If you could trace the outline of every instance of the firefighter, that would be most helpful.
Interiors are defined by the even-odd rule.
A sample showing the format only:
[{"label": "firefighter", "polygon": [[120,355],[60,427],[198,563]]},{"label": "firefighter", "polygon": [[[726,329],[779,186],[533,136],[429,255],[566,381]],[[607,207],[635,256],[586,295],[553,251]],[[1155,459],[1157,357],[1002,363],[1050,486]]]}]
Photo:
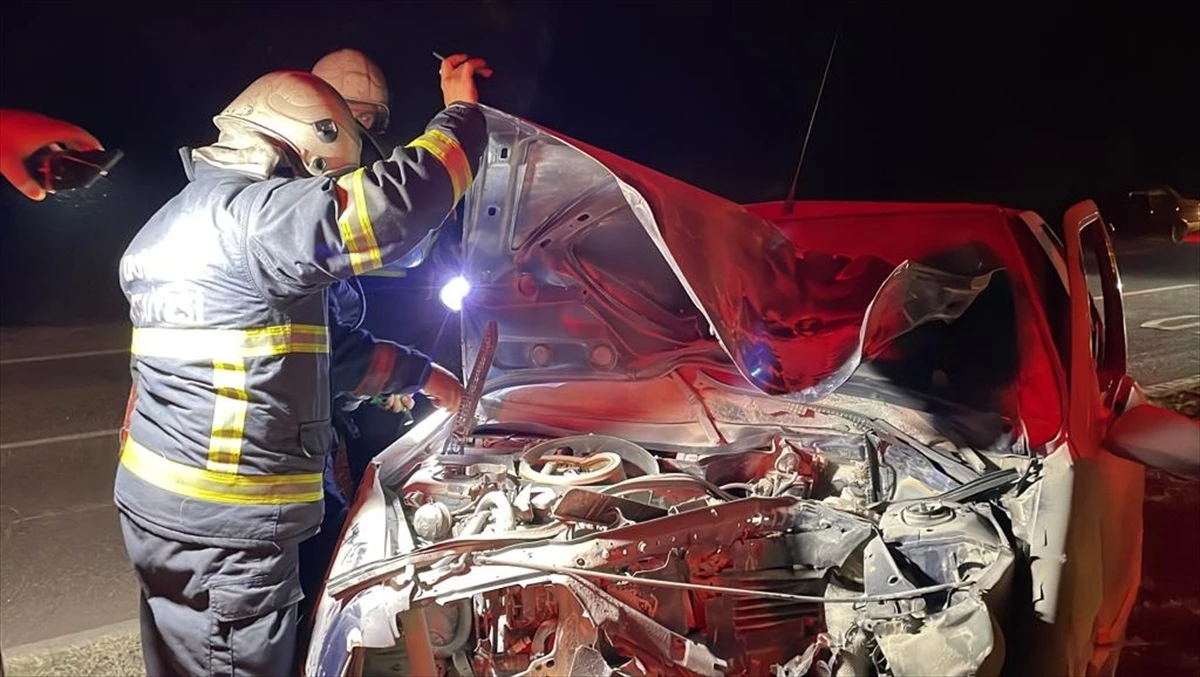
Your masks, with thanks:
[{"label": "firefighter", "polygon": [[90,133],[75,125],[32,112],[0,108],[0,173],[15,187],[30,199],[41,202],[46,196],[46,192],[34,177],[30,175],[24,164],[27,158],[41,148],[52,143],[58,143],[77,151],[103,150],[101,143]]},{"label": "firefighter", "polygon": [[[381,136],[387,132],[390,115],[388,87],[381,68],[362,52],[352,49],[339,49],[324,56],[313,66],[312,72],[331,84],[344,98],[357,119],[371,135]],[[345,449],[353,489],[360,485],[366,467],[375,455],[397,437],[401,413],[406,413],[409,422],[415,402],[411,399],[392,398],[388,407],[359,407],[352,401],[342,400],[343,406],[334,406],[334,428]],[[388,303],[395,300],[397,282],[402,287],[405,280],[395,281],[390,277],[367,277],[340,281],[331,292],[331,311],[345,323],[357,329],[365,321],[368,295]],[[329,492],[336,489],[336,483],[327,482],[326,518],[322,528],[327,532],[340,528],[341,522],[337,516],[346,512],[344,498]],[[388,337],[414,334],[386,324],[387,317],[373,318],[371,322],[376,330],[383,326]],[[319,535],[301,553],[317,559],[309,566],[319,566],[322,555],[317,544],[327,539]],[[428,247],[432,248],[441,229],[431,234]],[[412,321],[403,323],[411,329]]]},{"label": "firefighter", "polygon": [[[380,68],[361,51],[350,49],[340,49],[324,56],[312,67],[312,73],[330,84],[344,99],[358,123],[369,133],[380,134],[386,129],[389,117],[387,84]],[[361,285],[356,276],[346,280],[339,280],[333,287],[330,294],[331,310],[336,318],[351,329],[358,329],[362,324],[365,314],[365,301]],[[346,419],[335,418],[335,423]]]},{"label": "firefighter", "polygon": [[[298,655],[302,655],[307,644],[309,624],[307,617],[314,606],[348,511],[348,505],[335,477],[335,455],[340,443],[350,448],[357,433],[351,414],[367,396],[384,394],[375,392],[364,396],[355,393],[355,357],[376,349],[393,352],[377,361],[404,370],[411,360],[429,362],[424,356],[389,342],[379,342],[360,328],[365,316],[365,299],[358,276],[335,281],[329,292],[329,324],[331,332],[332,369],[331,420],[333,434],[324,469],[323,486],[323,518],[318,532],[299,545],[299,563],[300,579],[305,598],[298,609],[299,633],[297,644]],[[321,57],[311,72],[330,84],[340,94],[363,129],[380,131],[387,123],[387,96],[386,83],[379,67],[358,50],[342,49]],[[387,400],[389,408],[399,403],[394,395]],[[396,382],[402,390],[410,384]]]},{"label": "firefighter", "polygon": [[[298,542],[315,532],[322,518],[322,470],[330,439],[330,356],[326,292],[331,283],[395,261],[448,215],[471,183],[487,139],[473,78],[483,61],[456,54],[440,66],[445,109],[430,121],[424,134],[380,163],[358,168],[362,139],[348,106],[331,86],[309,72],[273,72],[255,81],[214,119],[221,135],[215,144],[193,151],[189,184],[148,220],[121,258],[120,275],[134,326],[131,367],[134,384],[114,489],[125,545],[141,584],[142,641],[149,674],[285,675],[293,668],[297,604],[303,598],[297,572]],[[463,388],[449,373],[432,369],[403,376],[445,406],[456,407]],[[379,367],[364,375],[391,373]]]},{"label": "firefighter", "polygon": [[[341,49],[323,56],[313,67],[311,72],[333,86],[346,102],[355,118],[368,134],[382,134],[386,129],[389,117],[387,84],[380,67],[359,50]],[[331,288],[330,299],[331,319],[345,326],[349,332],[359,330],[365,318],[365,296],[358,276],[344,280],[340,280]],[[348,412],[354,405],[349,402],[346,407],[336,407],[334,414],[334,428],[343,441],[349,442],[356,432]],[[398,400],[390,400],[394,405]]]},{"label": "firefighter", "polygon": [[[364,393],[355,389],[355,366],[352,356],[368,353],[373,349],[392,352],[376,361],[381,364],[391,364],[402,371],[408,361],[429,361],[424,355],[389,341],[380,341],[361,328],[366,312],[365,296],[359,278],[336,281],[330,292],[330,319],[334,390],[331,410],[334,438],[326,463],[324,481],[324,516],[319,532],[300,545],[301,581],[306,597],[300,609],[301,630],[298,648],[303,653],[309,625],[305,616],[313,607],[348,512],[348,505],[334,476],[334,457],[340,441],[348,455],[356,452],[359,433],[352,416],[367,399],[380,403],[378,407],[394,415],[410,410],[414,403],[411,396],[403,393]],[[355,118],[369,134],[382,134],[386,129],[389,116],[387,86],[381,68],[358,50],[342,49],[323,56],[313,67],[312,72],[335,88],[347,103]],[[339,383],[340,372],[349,372],[349,381]],[[344,356],[351,356],[350,364],[343,366]],[[399,381],[392,381],[397,385],[406,385]],[[437,364],[429,368],[442,369]]]}]

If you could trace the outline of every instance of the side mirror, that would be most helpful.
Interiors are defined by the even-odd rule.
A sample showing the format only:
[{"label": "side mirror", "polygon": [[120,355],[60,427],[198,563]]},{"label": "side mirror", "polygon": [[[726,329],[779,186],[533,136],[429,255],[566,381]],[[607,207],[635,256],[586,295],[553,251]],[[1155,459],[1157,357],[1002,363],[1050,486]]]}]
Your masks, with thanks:
[{"label": "side mirror", "polygon": [[1151,404],[1140,404],[1127,410],[1116,419],[1110,428],[1105,441],[1105,447],[1118,455],[1187,479],[1200,480],[1200,420],[1191,419],[1171,410]]}]

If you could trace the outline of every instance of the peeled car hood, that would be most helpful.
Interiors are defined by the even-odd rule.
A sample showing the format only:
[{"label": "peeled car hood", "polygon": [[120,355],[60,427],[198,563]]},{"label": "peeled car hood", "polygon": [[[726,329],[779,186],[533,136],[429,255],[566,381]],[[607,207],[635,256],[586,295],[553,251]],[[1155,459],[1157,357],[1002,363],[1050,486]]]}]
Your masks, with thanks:
[{"label": "peeled car hood", "polygon": [[473,287],[462,309],[465,366],[470,369],[487,322],[498,323],[500,341],[486,390],[524,384],[588,380],[632,380],[662,375],[684,361],[732,362],[745,379],[765,393],[805,402],[817,400],[844,384],[862,360],[880,352],[893,340],[926,320],[957,318],[986,286],[990,276],[957,276],[908,261],[896,266],[873,256],[850,258],[800,251],[776,226],[736,204],[622,158],[495,109],[485,107],[490,141],[466,204],[464,227],[464,274]]}]

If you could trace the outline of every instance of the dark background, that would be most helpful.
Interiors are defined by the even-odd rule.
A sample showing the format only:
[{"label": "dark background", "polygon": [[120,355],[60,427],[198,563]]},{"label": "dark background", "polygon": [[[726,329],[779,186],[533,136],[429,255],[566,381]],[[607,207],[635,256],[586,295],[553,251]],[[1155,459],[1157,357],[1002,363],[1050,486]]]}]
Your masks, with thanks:
[{"label": "dark background", "polygon": [[841,36],[800,185],[800,198],[876,200],[982,201],[1035,209],[1053,223],[1072,202],[1166,182],[1193,198],[1200,192],[1200,30],[1183,5],[1046,3],[1024,6],[1012,3],[526,2],[496,0],[425,2],[233,2],[212,0],[187,3],[9,2],[0,21],[0,105],[37,111],[79,124],[127,155],[110,178],[83,194],[31,203],[9,186],[0,187],[0,324],[78,324],[123,318],[127,308],[117,286],[116,263],[135,230],[185,182],[175,149],[215,139],[211,117],[257,76],[276,69],[309,69],[320,56],[339,47],[356,47],[381,63],[391,88],[391,142],[413,138],[441,104],[432,52],[468,52],[489,58],[497,75],[480,88],[483,101],[740,202],[782,199],[790,182],[831,39],[840,20]]}]

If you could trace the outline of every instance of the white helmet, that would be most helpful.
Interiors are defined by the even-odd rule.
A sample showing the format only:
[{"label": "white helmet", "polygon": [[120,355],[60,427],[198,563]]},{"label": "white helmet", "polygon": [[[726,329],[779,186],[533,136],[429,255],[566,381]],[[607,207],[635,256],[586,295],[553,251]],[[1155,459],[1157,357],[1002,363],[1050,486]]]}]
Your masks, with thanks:
[{"label": "white helmet", "polygon": [[298,71],[276,71],[260,77],[240,94],[213,121],[223,133],[234,135],[247,131],[260,133],[288,146],[298,155],[306,172],[316,176],[358,166],[361,157],[362,141],[355,119],[346,102],[328,83],[310,73]]},{"label": "white helmet", "polygon": [[324,56],[314,65],[312,72],[330,84],[341,94],[364,127],[379,133],[386,128],[389,116],[388,93],[386,81],[379,66],[361,52],[353,49],[340,49]]}]

